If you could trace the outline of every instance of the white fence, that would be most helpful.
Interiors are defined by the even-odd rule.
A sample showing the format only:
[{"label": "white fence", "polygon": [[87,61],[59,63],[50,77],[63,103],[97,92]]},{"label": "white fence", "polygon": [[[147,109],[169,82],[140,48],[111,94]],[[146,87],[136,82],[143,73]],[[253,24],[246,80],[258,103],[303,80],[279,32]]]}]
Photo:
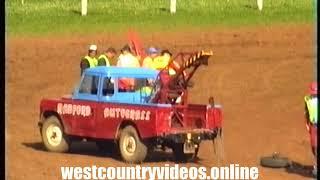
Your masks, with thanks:
[{"label": "white fence", "polygon": [[[88,0],[81,0],[81,14],[82,16],[86,16],[87,14],[87,10]],[[176,14],[176,0],[170,0],[170,13],[174,14],[175,12]],[[257,5],[259,10],[261,11],[263,7],[263,0],[257,0]],[[24,0],[20,0],[22,1],[22,4],[24,4]]]}]

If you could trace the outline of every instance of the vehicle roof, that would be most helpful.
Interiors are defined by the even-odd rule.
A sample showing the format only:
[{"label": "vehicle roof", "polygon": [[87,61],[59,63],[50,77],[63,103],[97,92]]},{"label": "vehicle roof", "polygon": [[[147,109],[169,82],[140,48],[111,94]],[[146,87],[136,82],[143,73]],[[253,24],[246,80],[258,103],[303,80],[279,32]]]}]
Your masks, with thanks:
[{"label": "vehicle roof", "polygon": [[150,77],[154,78],[158,75],[159,71],[147,68],[140,67],[138,68],[121,67],[111,66],[110,67],[104,66],[97,66],[99,67],[90,68],[86,69],[85,72],[91,74],[91,73],[96,74],[104,74],[109,76],[118,77],[141,77],[150,78]]}]

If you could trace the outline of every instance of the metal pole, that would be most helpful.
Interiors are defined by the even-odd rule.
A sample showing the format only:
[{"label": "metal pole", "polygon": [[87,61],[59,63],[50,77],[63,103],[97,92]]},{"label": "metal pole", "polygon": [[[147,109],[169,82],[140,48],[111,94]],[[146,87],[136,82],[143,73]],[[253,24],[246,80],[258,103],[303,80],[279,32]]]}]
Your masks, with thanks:
[{"label": "metal pole", "polygon": [[81,0],[81,14],[82,16],[86,16],[87,14],[87,0]]}]

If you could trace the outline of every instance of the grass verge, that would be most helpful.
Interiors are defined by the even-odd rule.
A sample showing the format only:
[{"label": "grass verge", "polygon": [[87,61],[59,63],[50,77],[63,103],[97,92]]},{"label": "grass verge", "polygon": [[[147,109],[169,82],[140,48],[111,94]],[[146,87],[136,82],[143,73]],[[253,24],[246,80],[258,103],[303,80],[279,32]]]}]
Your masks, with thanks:
[{"label": "grass verge", "polygon": [[162,31],[181,30],[185,28],[220,26],[235,26],[260,25],[278,23],[316,23],[316,5],[314,1],[302,0],[270,0],[264,1],[264,6],[262,11],[257,10],[256,0],[177,0],[177,14],[171,15],[169,11],[169,6],[170,0],[88,0],[88,16],[82,17],[80,14],[81,5],[79,0],[25,0],[22,6],[22,0],[11,0],[6,2],[6,30],[9,35],[39,35],[69,33],[87,33],[110,32],[121,32],[130,28],[134,28],[140,31]]}]

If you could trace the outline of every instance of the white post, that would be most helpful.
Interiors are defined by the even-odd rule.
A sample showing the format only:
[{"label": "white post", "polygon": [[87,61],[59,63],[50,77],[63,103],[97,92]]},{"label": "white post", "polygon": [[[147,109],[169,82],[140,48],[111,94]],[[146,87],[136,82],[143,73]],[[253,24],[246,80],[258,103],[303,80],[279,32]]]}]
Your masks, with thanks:
[{"label": "white post", "polygon": [[21,0],[22,5],[24,5],[24,0]]},{"label": "white post", "polygon": [[262,11],[263,5],[263,0],[257,0],[257,5],[259,10]]},{"label": "white post", "polygon": [[81,0],[81,14],[82,16],[86,16],[87,14],[87,0]]},{"label": "white post", "polygon": [[172,14],[176,13],[176,0],[170,0],[170,13],[174,13]]}]

